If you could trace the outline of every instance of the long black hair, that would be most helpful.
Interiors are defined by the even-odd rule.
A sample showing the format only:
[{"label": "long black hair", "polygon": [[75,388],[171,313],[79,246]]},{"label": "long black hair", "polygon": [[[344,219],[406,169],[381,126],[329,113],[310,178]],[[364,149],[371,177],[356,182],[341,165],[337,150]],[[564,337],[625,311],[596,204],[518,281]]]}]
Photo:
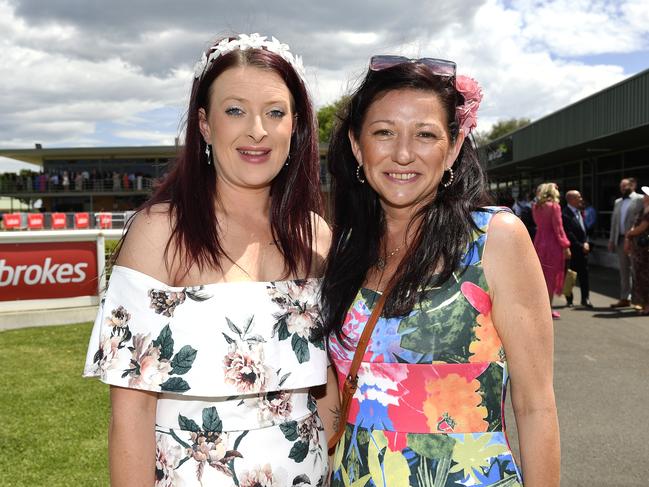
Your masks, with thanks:
[{"label": "long black hair", "polygon": [[[389,91],[405,89],[413,89],[436,93],[445,111],[448,123],[446,128],[452,141],[456,141],[459,133],[459,125],[455,115],[456,107],[464,103],[463,97],[455,88],[454,78],[442,77],[433,74],[428,66],[418,63],[405,63],[379,71],[369,70],[341,113],[329,146],[328,161],[333,183],[333,238],[326,264],[322,293],[322,301],[326,332],[334,332],[342,339],[341,329],[348,309],[371,267],[378,263],[381,239],[385,233],[385,217],[377,193],[367,184],[360,183],[356,176],[357,162],[353,154],[348,134],[352,133],[358,141],[366,113],[375,100]],[[403,316],[412,311],[420,296],[419,289],[440,285],[447,281],[458,268],[472,241],[472,235],[479,230],[471,217],[471,212],[479,210],[490,201],[486,191],[486,179],[471,141],[467,136],[453,166],[454,178],[451,185],[446,187],[439,186],[434,197],[413,216],[410,225],[418,224],[413,241],[390,284],[392,290],[383,311],[385,316]]]}]

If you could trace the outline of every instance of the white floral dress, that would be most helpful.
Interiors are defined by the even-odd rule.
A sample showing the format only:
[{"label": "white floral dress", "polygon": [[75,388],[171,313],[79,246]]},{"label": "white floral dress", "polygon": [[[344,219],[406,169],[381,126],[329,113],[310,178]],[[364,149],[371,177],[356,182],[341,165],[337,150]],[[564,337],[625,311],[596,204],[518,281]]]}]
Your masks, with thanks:
[{"label": "white floral dress", "polygon": [[244,282],[218,283],[195,287],[171,287],[149,276],[128,268],[115,266],[92,332],[84,372],[85,377],[98,377],[107,384],[159,393],[156,421],[156,486],[315,486],[324,484],[327,471],[327,453],[325,436],[309,387],[326,383],[327,361],[323,338],[318,334],[322,325],[318,305],[320,281],[316,279],[270,282]]}]

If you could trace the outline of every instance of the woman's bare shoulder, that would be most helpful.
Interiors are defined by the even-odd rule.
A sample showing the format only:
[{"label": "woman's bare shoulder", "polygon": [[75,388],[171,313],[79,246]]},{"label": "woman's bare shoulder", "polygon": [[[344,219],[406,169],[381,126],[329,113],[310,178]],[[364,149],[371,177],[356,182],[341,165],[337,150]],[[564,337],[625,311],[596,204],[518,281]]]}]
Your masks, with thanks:
[{"label": "woman's bare shoulder", "polygon": [[332,234],[331,229],[328,223],[321,215],[312,212],[312,223],[314,239],[313,238],[314,253],[324,259],[328,253],[331,242]]},{"label": "woman's bare shoulder", "polygon": [[329,225],[323,217],[316,213],[311,213],[312,222],[311,220],[313,236],[312,247],[314,259],[312,263],[310,275],[316,276],[320,276],[323,271],[324,262],[328,253],[331,242],[332,233]]},{"label": "woman's bare shoulder", "polygon": [[174,253],[173,241],[167,252],[167,244],[172,234],[173,224],[173,218],[168,204],[156,204],[149,208],[139,211],[130,222],[127,233],[122,244],[116,264],[137,270],[153,277],[163,282],[169,283],[173,281],[171,268],[168,264]]}]

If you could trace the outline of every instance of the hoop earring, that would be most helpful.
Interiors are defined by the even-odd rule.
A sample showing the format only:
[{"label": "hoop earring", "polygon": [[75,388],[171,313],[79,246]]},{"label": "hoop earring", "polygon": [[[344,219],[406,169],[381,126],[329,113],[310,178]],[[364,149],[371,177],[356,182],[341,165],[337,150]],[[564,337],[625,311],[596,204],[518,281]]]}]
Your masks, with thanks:
[{"label": "hoop earring", "polygon": [[[358,181],[362,184],[366,182],[367,181],[363,178],[365,177],[361,177],[360,172],[362,169],[363,164],[359,164],[356,169],[356,177]],[[363,171],[363,176],[365,176],[364,173]]]},{"label": "hoop earring", "polygon": [[444,171],[446,173],[448,170],[449,176],[448,180],[444,183],[442,183],[442,186],[446,188],[450,186],[452,183],[454,179],[454,173],[451,167],[450,167]]},{"label": "hoop earring", "polygon": [[207,164],[210,165],[211,165],[211,148],[210,144],[206,144],[205,153],[207,157]]}]

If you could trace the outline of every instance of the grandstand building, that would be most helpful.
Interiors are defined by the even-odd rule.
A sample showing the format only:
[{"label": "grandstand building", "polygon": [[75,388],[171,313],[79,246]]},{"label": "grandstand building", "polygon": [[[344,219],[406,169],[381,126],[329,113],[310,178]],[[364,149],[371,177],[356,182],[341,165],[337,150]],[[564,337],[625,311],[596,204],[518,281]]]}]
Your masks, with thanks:
[{"label": "grandstand building", "polygon": [[553,113],[494,141],[485,148],[485,164],[493,189],[501,193],[508,192],[513,196],[532,193],[541,182],[557,182],[562,193],[572,189],[579,190],[592,204],[598,213],[596,236],[607,238],[614,201],[619,195],[619,181],[624,177],[636,177],[640,186],[649,184],[649,73],[648,69]]},{"label": "grandstand building", "polygon": [[20,175],[0,174],[0,196],[10,197],[31,202],[41,200],[40,209],[46,212],[66,212],[127,211],[138,207],[150,194],[154,181],[162,176],[177,152],[177,146],[62,148],[44,148],[38,145],[33,149],[0,150],[0,155],[40,166],[40,171],[22,171]]},{"label": "grandstand building", "polygon": [[[43,212],[120,212],[132,210],[140,206],[150,195],[155,181],[163,177],[177,154],[178,146],[101,147],[79,148],[44,148],[38,143],[34,149],[0,149],[0,156],[34,164],[42,168],[35,171],[22,171],[18,175],[10,173],[0,174],[0,196],[31,204],[39,200],[38,209]],[[321,188],[327,197],[329,176],[323,162],[321,168]],[[322,146],[320,152],[323,161],[326,155],[326,146]]]}]

